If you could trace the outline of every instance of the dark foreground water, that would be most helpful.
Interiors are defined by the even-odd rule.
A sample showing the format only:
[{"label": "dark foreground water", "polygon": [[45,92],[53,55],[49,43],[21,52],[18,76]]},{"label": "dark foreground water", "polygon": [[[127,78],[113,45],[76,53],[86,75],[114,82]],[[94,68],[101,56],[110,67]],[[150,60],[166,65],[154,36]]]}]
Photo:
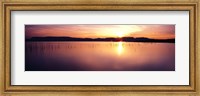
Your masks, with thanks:
[{"label": "dark foreground water", "polygon": [[25,49],[25,70],[28,71],[175,71],[175,43],[149,43],[127,42],[26,42]]}]

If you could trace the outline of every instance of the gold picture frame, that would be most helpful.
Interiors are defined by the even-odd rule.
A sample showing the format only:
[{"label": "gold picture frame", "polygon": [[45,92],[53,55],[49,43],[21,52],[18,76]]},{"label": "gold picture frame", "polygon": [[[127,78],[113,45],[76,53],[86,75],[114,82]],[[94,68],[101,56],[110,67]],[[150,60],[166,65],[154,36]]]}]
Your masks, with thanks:
[{"label": "gold picture frame", "polygon": [[[170,95],[170,96],[174,95],[183,96],[191,96],[200,95],[200,91],[199,86],[200,82],[199,73],[199,62],[198,57],[199,53],[198,50],[200,47],[198,43],[199,36],[198,35],[200,28],[199,24],[200,20],[200,4],[199,0],[147,0],[149,1],[143,0],[91,0],[72,0],[74,1],[66,0],[43,0],[39,1],[33,0],[2,0],[1,3],[1,24],[0,28],[1,33],[0,35],[1,39],[0,44],[1,45],[0,50],[0,62],[1,60],[0,66],[1,76],[0,74],[1,80],[1,95],[7,95],[11,96],[15,95],[22,96],[28,95],[29,96],[33,93],[35,93],[31,95],[38,96],[49,96],[54,95],[63,96],[67,94],[70,95],[114,95],[125,96],[129,95],[150,96],[158,96],[162,95],[166,96]],[[10,19],[12,10],[51,10],[55,11],[64,10],[97,10],[95,11],[102,10],[119,10],[123,11],[130,10],[162,11],[167,10],[171,11],[175,10],[178,11],[185,10],[189,11],[190,29],[190,81],[189,79],[190,85],[183,85],[179,86],[173,85],[166,86],[162,85],[158,86],[152,86],[148,85],[142,86],[137,85],[137,86],[94,86],[49,86],[22,86],[18,85],[14,86],[11,85],[11,69],[10,62],[11,54],[10,50],[11,48],[10,44],[11,40],[10,33],[11,29],[10,25],[11,25]]]}]

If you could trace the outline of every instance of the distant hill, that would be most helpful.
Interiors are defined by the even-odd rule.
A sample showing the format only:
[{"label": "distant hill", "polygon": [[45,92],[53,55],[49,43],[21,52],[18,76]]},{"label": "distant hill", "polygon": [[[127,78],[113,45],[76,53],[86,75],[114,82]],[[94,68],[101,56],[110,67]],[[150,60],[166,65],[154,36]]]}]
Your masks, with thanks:
[{"label": "distant hill", "polygon": [[154,39],[142,37],[136,37],[138,38],[130,37],[114,38],[115,37],[105,38],[83,38],[67,37],[33,37],[29,39],[26,39],[26,41],[31,42],[47,41],[51,42],[52,41],[110,41],[117,42],[121,41],[126,42],[156,42],[171,43],[175,43],[175,39],[174,38],[172,39]]}]

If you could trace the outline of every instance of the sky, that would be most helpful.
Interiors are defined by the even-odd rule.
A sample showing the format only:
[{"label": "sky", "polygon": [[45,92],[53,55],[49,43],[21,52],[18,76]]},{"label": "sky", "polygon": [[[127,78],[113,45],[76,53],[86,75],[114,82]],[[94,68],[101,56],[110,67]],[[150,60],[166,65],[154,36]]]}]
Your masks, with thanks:
[{"label": "sky", "polygon": [[116,37],[142,37],[158,39],[164,39],[175,38],[175,25],[93,25],[87,24],[79,25],[75,25],[71,24],[73,25],[25,25],[25,38],[38,37],[45,37],[49,36],[58,37],[63,36],[61,37],[67,36],[71,37],[84,38],[97,38]]}]

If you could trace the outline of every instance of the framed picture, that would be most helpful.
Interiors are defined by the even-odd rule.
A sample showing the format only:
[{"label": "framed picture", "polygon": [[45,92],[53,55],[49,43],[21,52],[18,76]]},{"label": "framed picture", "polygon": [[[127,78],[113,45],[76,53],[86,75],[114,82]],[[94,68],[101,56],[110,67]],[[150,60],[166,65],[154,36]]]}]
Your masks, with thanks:
[{"label": "framed picture", "polygon": [[5,0],[0,4],[2,5],[1,40],[1,79],[3,83],[1,85],[1,95],[21,93],[24,95],[38,95],[45,94],[50,95],[54,93],[62,95],[113,95],[114,92],[117,95],[140,95],[148,93],[151,96],[157,94],[164,95],[162,94],[186,95],[190,96],[191,94],[200,95],[199,84],[200,84],[198,75],[199,71],[198,56],[198,36],[200,15],[199,10],[199,0],[170,1],[154,0],[147,1],[143,0],[129,1],[124,1],[120,0],[114,1],[100,1],[96,0],[92,1],[83,0],[67,1],[57,0],[59,1],[47,0],[37,2],[33,0],[23,1],[16,0],[10,1]]}]

